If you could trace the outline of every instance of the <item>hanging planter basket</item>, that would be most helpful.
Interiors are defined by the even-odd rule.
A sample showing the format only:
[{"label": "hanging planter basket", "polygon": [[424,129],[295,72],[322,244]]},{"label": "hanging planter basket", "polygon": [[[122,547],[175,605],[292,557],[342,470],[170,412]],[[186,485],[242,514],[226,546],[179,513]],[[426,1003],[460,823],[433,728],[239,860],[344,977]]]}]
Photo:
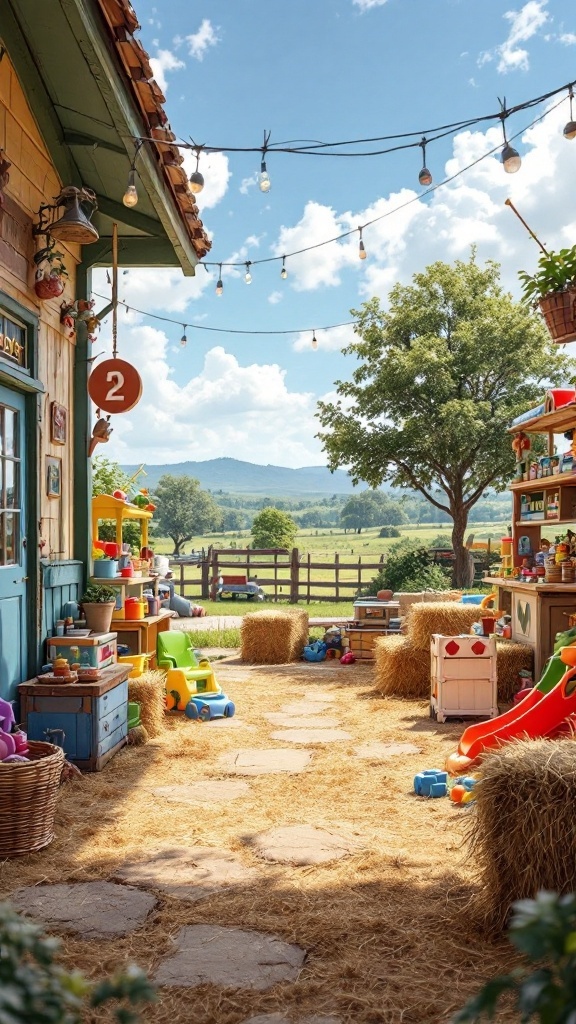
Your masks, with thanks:
[{"label": "hanging planter basket", "polygon": [[554,342],[560,344],[568,343],[576,340],[576,289],[572,288],[564,291],[551,294],[539,300],[538,304],[545,321],[548,330]]}]

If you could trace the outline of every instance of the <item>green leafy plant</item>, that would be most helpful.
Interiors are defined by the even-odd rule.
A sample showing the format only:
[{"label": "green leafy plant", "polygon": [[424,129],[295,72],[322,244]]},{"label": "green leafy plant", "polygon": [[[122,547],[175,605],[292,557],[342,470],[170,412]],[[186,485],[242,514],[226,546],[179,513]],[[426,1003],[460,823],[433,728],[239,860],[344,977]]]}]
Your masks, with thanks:
[{"label": "green leafy plant", "polygon": [[563,291],[572,287],[576,287],[576,245],[571,248],[561,250],[557,253],[552,252],[543,254],[538,261],[538,269],[534,275],[530,275],[523,270],[518,273],[522,286],[522,295],[523,301],[529,304],[537,303],[541,299],[551,294]]},{"label": "green leafy plant", "polygon": [[503,994],[508,993],[514,999],[519,1021],[523,1024],[534,1021],[544,1024],[573,1024],[576,1019],[576,896],[572,894],[562,896],[549,892],[539,892],[535,899],[517,901],[514,905],[509,931],[509,940],[534,968],[525,966],[491,980],[452,1019],[452,1024],[472,1024],[483,1019],[492,1020],[498,1019],[498,1005]]},{"label": "green leafy plant", "polygon": [[416,592],[427,589],[440,590],[449,589],[450,583],[447,573],[438,565],[432,564],[428,549],[405,541],[392,546],[383,567],[363,592],[365,596],[372,596],[382,589],[389,589],[395,592]]},{"label": "green leafy plant", "polygon": [[24,920],[12,910],[8,904],[0,904],[0,1023],[5,1024],[82,1024],[90,1010],[112,1001],[119,1002],[114,1011],[119,1024],[130,1024],[140,1018],[132,1008],[140,1003],[155,1001],[155,992],[147,977],[138,967],[128,967],[125,972],[96,983],[91,982],[79,972],[67,972],[55,962],[60,945],[58,940],[47,937],[39,926]]},{"label": "green leafy plant", "polygon": [[117,591],[113,588],[108,586],[90,583],[81,599],[81,604],[107,603],[116,601]]}]

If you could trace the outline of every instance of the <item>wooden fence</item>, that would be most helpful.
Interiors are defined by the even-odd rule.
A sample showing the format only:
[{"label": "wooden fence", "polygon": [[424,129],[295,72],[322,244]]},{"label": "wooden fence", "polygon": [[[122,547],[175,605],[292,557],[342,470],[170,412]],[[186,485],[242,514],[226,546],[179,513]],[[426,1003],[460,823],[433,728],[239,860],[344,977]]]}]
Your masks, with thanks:
[{"label": "wooden fence", "polygon": [[[213,598],[219,576],[245,573],[246,577],[265,589],[267,601],[312,602],[351,601],[382,567],[385,555],[381,555],[378,561],[366,561],[360,556],[356,559],[343,558],[336,552],[333,561],[314,561],[311,554],[300,554],[298,549],[219,549],[211,547],[201,561],[182,559],[174,560],[170,563],[176,590],[190,600]],[[322,579],[314,574],[320,571],[324,574]]]}]

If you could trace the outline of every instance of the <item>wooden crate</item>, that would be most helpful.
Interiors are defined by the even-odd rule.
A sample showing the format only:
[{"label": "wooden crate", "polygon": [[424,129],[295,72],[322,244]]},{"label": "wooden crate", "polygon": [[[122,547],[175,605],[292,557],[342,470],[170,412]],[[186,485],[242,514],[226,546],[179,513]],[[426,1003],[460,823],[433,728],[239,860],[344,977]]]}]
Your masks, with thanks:
[{"label": "wooden crate", "polygon": [[349,650],[354,654],[357,659],[364,660],[374,660],[374,645],[376,640],[380,637],[390,635],[391,631],[384,627],[362,627],[354,625],[346,627],[346,634],[349,640]]}]

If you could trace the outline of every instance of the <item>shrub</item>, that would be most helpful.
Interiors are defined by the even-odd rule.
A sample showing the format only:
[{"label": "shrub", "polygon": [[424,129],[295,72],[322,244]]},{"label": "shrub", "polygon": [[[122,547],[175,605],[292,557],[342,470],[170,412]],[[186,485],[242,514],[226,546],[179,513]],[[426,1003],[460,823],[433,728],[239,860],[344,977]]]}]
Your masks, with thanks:
[{"label": "shrub", "polygon": [[450,588],[449,575],[438,565],[432,564],[427,548],[415,545],[411,542],[404,540],[391,548],[385,564],[365,590],[365,596],[373,596],[381,589],[389,589],[393,591],[415,592],[427,589],[441,590]]},{"label": "shrub", "polygon": [[380,529],[379,534],[380,538],[395,538],[401,536],[401,531],[395,526],[385,526]]}]

